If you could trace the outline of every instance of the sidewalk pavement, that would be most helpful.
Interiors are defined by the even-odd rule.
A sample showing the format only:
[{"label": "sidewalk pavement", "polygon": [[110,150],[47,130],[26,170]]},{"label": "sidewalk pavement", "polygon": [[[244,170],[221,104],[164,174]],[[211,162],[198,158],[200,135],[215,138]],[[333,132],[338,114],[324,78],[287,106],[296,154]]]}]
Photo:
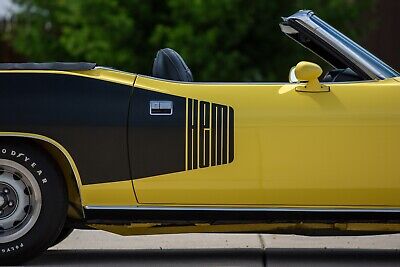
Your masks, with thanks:
[{"label": "sidewalk pavement", "polygon": [[356,237],[310,237],[290,235],[258,234],[178,234],[164,235],[142,236],[133,236],[125,237],[101,231],[93,230],[75,230],[65,241],[50,249],[55,250],[103,249],[198,249],[221,248],[310,248],[371,249],[400,249],[400,234]]}]

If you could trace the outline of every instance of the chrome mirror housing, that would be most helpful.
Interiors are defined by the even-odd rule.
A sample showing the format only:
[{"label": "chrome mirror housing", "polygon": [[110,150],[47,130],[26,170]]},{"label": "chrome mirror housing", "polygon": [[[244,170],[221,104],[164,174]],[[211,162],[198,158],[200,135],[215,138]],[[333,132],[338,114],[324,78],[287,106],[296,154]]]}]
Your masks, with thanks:
[{"label": "chrome mirror housing", "polygon": [[294,66],[290,69],[289,76],[289,82],[292,83],[298,83],[299,81],[296,76],[295,72],[296,66]]}]

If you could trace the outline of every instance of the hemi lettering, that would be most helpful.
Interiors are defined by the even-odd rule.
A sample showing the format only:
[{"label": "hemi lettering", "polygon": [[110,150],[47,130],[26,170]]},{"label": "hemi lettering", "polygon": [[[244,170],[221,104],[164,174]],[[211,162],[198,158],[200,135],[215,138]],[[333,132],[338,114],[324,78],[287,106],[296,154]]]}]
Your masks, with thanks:
[{"label": "hemi lettering", "polygon": [[191,99],[188,100],[187,148],[187,170],[189,170],[225,164],[232,162],[234,157],[234,112],[233,108],[224,105]]}]

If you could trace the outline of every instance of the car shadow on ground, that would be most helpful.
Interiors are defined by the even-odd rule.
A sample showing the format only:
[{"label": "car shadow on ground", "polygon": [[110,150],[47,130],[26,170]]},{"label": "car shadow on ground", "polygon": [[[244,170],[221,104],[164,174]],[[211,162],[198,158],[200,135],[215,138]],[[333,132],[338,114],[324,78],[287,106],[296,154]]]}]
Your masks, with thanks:
[{"label": "car shadow on ground", "polygon": [[40,257],[30,262],[28,266],[139,266],[312,266],[396,266],[400,266],[400,250],[332,249],[185,249],[149,250],[49,250]]}]

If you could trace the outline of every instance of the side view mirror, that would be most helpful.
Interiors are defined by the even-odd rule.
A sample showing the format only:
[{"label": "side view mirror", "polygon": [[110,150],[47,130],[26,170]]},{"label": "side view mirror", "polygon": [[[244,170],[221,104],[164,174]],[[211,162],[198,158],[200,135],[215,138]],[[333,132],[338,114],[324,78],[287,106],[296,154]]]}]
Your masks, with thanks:
[{"label": "side view mirror", "polygon": [[296,87],[296,91],[303,92],[328,92],[330,91],[329,87],[321,84],[318,79],[323,72],[320,66],[314,63],[304,61],[300,61],[294,68],[294,72],[295,78],[299,81],[303,82],[307,82],[306,85],[300,85]]}]

